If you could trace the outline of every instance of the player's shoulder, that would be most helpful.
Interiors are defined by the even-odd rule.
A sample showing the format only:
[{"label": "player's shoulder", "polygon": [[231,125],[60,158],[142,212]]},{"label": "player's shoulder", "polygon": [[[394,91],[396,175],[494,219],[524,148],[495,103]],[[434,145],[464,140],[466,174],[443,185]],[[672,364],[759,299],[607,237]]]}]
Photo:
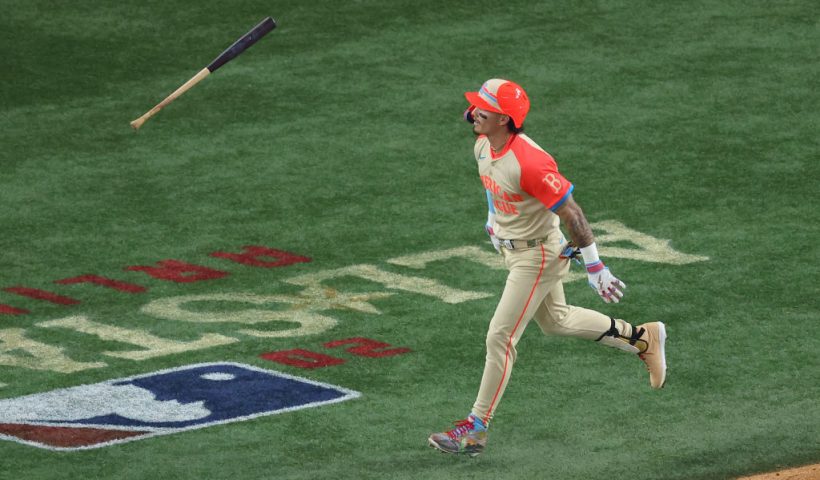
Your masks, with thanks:
[{"label": "player's shoulder", "polygon": [[545,150],[532,139],[524,133],[520,133],[516,135],[516,140],[513,144],[512,147],[521,152],[534,155],[549,155]]},{"label": "player's shoulder", "polygon": [[478,135],[474,147],[474,152],[477,159],[480,152],[484,149],[489,145],[489,140],[486,135]]},{"label": "player's shoulder", "polygon": [[516,139],[511,146],[519,162],[523,168],[537,168],[547,166],[555,168],[557,166],[553,157],[528,136],[522,133],[517,135]]}]

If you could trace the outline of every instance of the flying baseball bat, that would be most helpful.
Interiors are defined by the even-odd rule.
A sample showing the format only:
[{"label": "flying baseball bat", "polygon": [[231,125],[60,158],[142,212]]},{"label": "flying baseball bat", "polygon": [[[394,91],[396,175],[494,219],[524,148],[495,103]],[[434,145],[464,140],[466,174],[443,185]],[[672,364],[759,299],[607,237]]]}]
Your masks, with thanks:
[{"label": "flying baseball bat", "polygon": [[223,52],[207,66],[186,82],[157,105],[140,117],[129,123],[137,131],[143,123],[210,74],[222,66],[235,58],[271,31],[277,26],[275,20],[270,17],[267,17]]}]

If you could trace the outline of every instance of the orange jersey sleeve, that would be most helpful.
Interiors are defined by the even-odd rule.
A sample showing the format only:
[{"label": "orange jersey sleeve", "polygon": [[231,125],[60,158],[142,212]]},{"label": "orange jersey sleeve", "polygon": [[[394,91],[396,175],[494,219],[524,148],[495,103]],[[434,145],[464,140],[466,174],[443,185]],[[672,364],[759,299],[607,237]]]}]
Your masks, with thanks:
[{"label": "orange jersey sleeve", "polygon": [[563,204],[572,192],[574,188],[573,184],[561,175],[554,159],[546,152],[530,141],[525,142],[515,142],[512,147],[521,168],[520,184],[522,189],[530,195],[536,198],[553,212]]}]

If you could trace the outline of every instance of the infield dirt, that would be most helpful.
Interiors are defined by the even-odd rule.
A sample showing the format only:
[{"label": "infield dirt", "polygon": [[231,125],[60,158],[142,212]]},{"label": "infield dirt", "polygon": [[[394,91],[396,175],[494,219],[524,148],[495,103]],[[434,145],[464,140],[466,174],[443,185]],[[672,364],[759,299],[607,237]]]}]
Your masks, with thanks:
[{"label": "infield dirt", "polygon": [[738,480],[816,480],[820,479],[820,464],[814,464],[790,469],[744,477],[739,478]]}]

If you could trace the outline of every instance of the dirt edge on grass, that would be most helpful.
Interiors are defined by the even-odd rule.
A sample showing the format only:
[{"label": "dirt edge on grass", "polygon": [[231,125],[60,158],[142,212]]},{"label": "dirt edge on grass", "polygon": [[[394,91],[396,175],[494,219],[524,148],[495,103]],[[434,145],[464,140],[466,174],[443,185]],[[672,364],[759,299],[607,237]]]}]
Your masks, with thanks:
[{"label": "dirt edge on grass", "polygon": [[820,480],[820,464],[816,464],[772,472],[752,475],[738,478],[737,480]]}]

